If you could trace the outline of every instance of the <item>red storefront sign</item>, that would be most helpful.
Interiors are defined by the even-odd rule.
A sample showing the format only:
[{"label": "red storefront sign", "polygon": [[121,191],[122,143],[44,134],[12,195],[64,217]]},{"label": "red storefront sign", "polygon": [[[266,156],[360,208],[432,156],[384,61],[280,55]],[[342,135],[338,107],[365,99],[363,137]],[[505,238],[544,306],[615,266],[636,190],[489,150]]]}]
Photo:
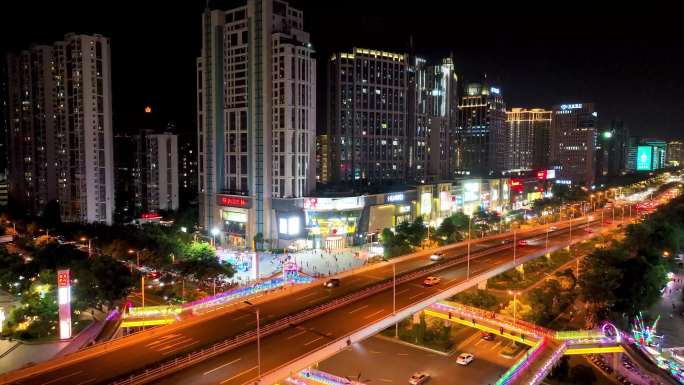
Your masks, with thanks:
[{"label": "red storefront sign", "polygon": [[228,207],[246,208],[250,208],[251,204],[251,200],[249,198],[236,196],[218,195],[217,198],[217,204],[221,206]]},{"label": "red storefront sign", "polygon": [[68,287],[70,284],[70,275],[69,270],[58,270],[57,278],[58,286],[59,287]]}]

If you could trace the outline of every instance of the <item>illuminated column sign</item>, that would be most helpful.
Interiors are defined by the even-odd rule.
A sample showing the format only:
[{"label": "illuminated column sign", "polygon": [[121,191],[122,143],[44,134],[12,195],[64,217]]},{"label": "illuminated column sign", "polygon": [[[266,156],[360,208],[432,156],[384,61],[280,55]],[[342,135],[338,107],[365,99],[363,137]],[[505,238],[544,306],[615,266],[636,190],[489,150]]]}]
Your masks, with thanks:
[{"label": "illuminated column sign", "polygon": [[71,299],[70,284],[70,272],[67,268],[66,270],[58,270],[57,274],[58,292],[59,321],[60,339],[67,339],[71,338],[71,312],[70,303]]}]

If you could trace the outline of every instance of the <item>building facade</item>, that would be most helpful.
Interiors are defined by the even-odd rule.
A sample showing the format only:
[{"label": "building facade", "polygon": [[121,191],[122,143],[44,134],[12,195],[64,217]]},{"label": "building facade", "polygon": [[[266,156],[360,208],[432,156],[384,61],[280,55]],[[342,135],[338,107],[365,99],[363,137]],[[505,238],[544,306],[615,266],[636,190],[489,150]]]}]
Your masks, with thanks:
[{"label": "building facade", "polygon": [[506,109],[500,87],[490,85],[486,83],[468,83],[465,88],[465,93],[461,98],[458,108],[458,123],[455,129],[454,158],[454,170],[457,175],[488,175],[505,170],[506,158],[505,154],[506,134]]},{"label": "building facade", "polygon": [[597,114],[592,103],[575,103],[571,104],[554,105],[551,124],[551,162],[558,171],[558,179],[562,181],[570,181],[575,184],[588,185],[594,184],[595,176],[596,134],[596,126]]},{"label": "building facade", "polygon": [[597,136],[597,145],[596,166],[597,178],[608,178],[618,176],[624,174],[627,169],[627,164],[629,140],[629,133],[622,121],[612,120],[610,128],[602,131]]},{"label": "building facade", "polygon": [[505,162],[505,171],[522,171],[538,169],[544,169],[548,166],[549,154],[549,133],[551,121],[551,111],[536,108],[532,109],[514,108],[506,112],[507,119],[507,129],[505,139],[506,143]]},{"label": "building facade", "polygon": [[667,147],[666,162],[669,166],[679,166],[684,164],[684,147],[681,141],[675,140],[667,143]]},{"label": "building facade", "polygon": [[271,197],[297,197],[305,195],[315,187],[315,118],[316,66],[308,33],[303,30],[303,13],[278,0],[248,0],[246,5],[226,11],[217,10],[207,11],[203,14],[202,51],[197,63],[198,149],[199,203],[200,223],[205,229],[219,232],[218,239],[223,243],[238,247],[252,247],[252,241],[257,234],[268,237],[275,222],[271,206]]},{"label": "building facade", "polygon": [[62,221],[112,224],[114,200],[114,181],[111,97],[110,44],[108,39],[99,35],[85,35],[67,34],[63,40],[50,45],[41,45],[8,57],[8,98],[11,176],[10,193],[13,199],[37,214],[47,202],[55,199],[59,202]]},{"label": "building facade", "polygon": [[329,171],[329,139],[328,135],[325,134],[316,136],[316,182],[322,184],[327,184],[330,178]]},{"label": "building facade", "polygon": [[178,137],[181,138],[179,146],[179,158],[180,162],[179,167],[179,192],[180,200],[179,205],[181,206],[195,200],[197,196],[197,150],[196,135],[193,135],[193,138],[187,138],[182,134]]},{"label": "building facade", "polygon": [[340,52],[333,55],[329,61],[328,120],[328,132],[330,143],[330,171],[333,181],[340,183],[375,182],[386,180],[405,180],[408,162],[407,143],[408,111],[407,113],[408,59],[407,55],[359,48],[355,48],[350,52]]},{"label": "building facade", "polygon": [[160,211],[177,210],[179,206],[178,161],[178,154],[177,135],[167,133],[159,134],[145,133],[135,137],[137,146],[136,157],[137,162],[136,169],[135,187],[136,207],[143,213],[159,213]]}]

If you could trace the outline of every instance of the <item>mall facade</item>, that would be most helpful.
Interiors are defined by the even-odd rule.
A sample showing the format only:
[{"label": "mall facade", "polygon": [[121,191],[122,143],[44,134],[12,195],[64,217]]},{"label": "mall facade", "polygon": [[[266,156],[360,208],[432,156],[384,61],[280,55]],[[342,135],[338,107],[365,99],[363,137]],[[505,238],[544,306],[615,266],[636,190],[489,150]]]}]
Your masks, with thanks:
[{"label": "mall facade", "polygon": [[[411,221],[420,216],[433,227],[437,227],[443,219],[457,212],[462,212],[468,215],[481,209],[505,214],[512,210],[531,208],[532,201],[548,195],[553,181],[553,172],[540,171],[531,176],[504,178],[466,178],[444,183],[422,185],[403,191],[369,195],[327,196],[316,196],[296,198],[271,198],[270,233],[261,235],[265,243],[272,248],[319,249],[333,250],[376,241],[384,228],[392,229],[402,221]],[[217,194],[215,218],[221,218],[217,226],[217,240],[223,246],[229,248],[254,248],[256,214],[252,198],[244,196]]]}]

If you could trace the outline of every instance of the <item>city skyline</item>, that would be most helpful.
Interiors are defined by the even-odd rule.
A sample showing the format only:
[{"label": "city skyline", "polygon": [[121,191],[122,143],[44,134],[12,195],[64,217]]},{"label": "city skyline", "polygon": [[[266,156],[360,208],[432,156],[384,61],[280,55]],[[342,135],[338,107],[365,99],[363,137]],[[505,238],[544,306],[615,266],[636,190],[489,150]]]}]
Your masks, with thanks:
[{"label": "city skyline", "polygon": [[[315,2],[293,1],[292,6],[304,12],[304,29],[310,33],[317,63],[317,105],[324,107],[326,84],[326,62],[334,51],[356,46],[407,53],[411,39],[417,55],[436,61],[453,53],[455,71],[466,81],[479,81],[485,72],[491,80],[501,85],[508,107],[545,108],[564,102],[594,102],[599,113],[599,128],[608,128],[612,119],[622,120],[632,133],[673,139],[680,135],[684,113],[677,108],[682,102],[684,76],[676,67],[682,44],[675,41],[674,25],[665,19],[652,17],[610,19],[600,16],[585,16],[586,22],[595,26],[591,31],[577,31],[574,25],[576,18],[572,14],[560,15],[550,19],[531,15],[510,17],[490,15],[478,34],[467,33],[481,22],[464,16],[457,23],[449,22],[451,8],[437,14],[419,9],[386,11],[381,3],[364,5],[363,12],[357,12],[359,3],[330,4],[320,5]],[[155,3],[137,4],[131,13],[132,3],[112,4],[109,12],[120,17],[98,18],[96,10],[77,2],[63,6],[41,5],[46,11],[38,15],[30,12],[31,3],[18,4],[13,19],[36,22],[41,26],[0,44],[1,54],[27,48],[30,43],[49,43],[69,32],[103,34],[111,39],[113,55],[112,71],[113,85],[114,132],[119,134],[124,127],[135,127],[143,107],[148,104],[166,120],[175,122],[180,133],[194,129],[194,60],[201,47],[197,32],[205,2],[199,2],[181,9],[160,8]],[[325,132],[326,108],[317,108],[317,133]],[[211,1],[211,9],[226,9],[239,5],[240,1]],[[4,35],[12,34],[12,23],[3,23]],[[636,24],[644,26],[642,31],[629,27]],[[131,23],[116,22],[125,16]],[[410,28],[394,29],[397,24]]]}]

